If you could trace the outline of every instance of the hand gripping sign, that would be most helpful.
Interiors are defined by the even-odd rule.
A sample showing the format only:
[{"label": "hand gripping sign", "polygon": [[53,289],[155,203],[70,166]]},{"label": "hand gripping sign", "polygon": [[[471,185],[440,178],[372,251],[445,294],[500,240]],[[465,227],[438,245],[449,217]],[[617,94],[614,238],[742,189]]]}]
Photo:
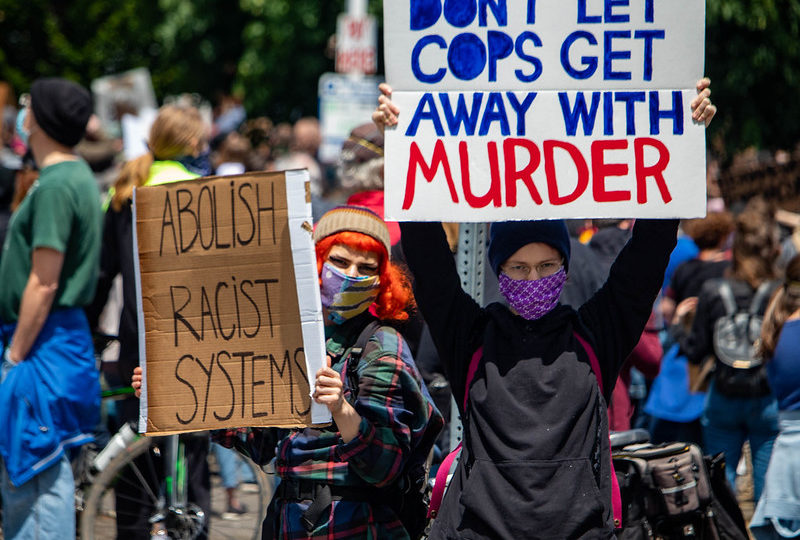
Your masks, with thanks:
[{"label": "hand gripping sign", "polygon": [[692,122],[690,106],[703,71],[704,3],[699,0],[395,0],[384,2],[387,82],[394,88],[393,99],[400,109],[399,125],[386,131],[386,219],[470,221],[575,217],[697,217],[705,214],[705,134],[703,124]]},{"label": "hand gripping sign", "polygon": [[134,195],[135,248],[139,323],[140,364],[144,370],[140,415],[140,432],[158,434],[244,426],[303,426],[330,422],[329,411],[309,398],[315,372],[325,364],[324,337],[315,253],[311,235],[311,214],[308,175],[305,170],[202,179],[138,188]]}]

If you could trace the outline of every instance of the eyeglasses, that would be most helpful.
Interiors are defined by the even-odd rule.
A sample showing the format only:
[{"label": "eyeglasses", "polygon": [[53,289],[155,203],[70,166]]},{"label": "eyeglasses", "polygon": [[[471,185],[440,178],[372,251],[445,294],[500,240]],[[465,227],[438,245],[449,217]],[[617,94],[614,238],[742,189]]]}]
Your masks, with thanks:
[{"label": "eyeglasses", "polygon": [[24,93],[20,95],[18,102],[20,109],[24,109],[30,105],[31,97],[29,93]]},{"label": "eyeglasses", "polygon": [[[559,261],[546,261],[533,266],[519,263],[508,264],[502,267],[500,270],[513,280],[520,280],[539,279],[551,276],[557,273],[563,266],[563,260]],[[535,277],[531,278],[531,273],[535,271]]]}]

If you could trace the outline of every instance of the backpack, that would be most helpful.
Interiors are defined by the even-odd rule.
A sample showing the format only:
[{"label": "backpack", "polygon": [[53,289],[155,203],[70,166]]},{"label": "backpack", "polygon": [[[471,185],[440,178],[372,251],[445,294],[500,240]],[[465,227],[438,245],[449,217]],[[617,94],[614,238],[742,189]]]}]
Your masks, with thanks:
[{"label": "backpack", "polygon": [[613,452],[613,460],[621,491],[624,527],[616,536],[621,540],[659,539],[674,540],[686,538],[732,540],[748,540],[746,525],[734,495],[724,478],[724,461],[721,454],[715,458],[704,457],[699,447],[693,444],[674,442],[659,445],[645,444],[634,444]]},{"label": "backpack", "polygon": [[726,310],[726,314],[715,321],[713,336],[713,346],[717,357],[723,364],[736,369],[748,369],[760,366],[763,362],[756,349],[757,342],[760,337],[765,303],[769,296],[772,286],[771,282],[762,283],[755,293],[747,311],[738,309],[733,291],[728,281],[721,281],[718,291],[721,299]]},{"label": "backpack", "polygon": [[[426,532],[430,530],[432,520],[436,518],[448,484],[448,476],[453,463],[459,456],[462,450],[463,440],[457,446],[441,463],[437,472],[430,498],[430,502],[427,515],[428,521]],[[596,378],[600,393],[603,394],[603,383],[598,359],[591,345],[577,333],[573,331],[573,335],[583,348],[589,358],[592,371]],[[468,402],[469,390],[483,355],[483,347],[479,347],[474,353],[468,366],[462,410],[466,411]],[[620,491],[616,475],[611,474],[612,490],[612,503],[614,523],[617,528],[620,526],[622,517]]]},{"label": "backpack", "polygon": [[773,282],[762,283],[754,294],[749,306],[746,310],[738,308],[733,291],[729,282],[721,280],[718,292],[726,311],[725,315],[715,321],[713,335],[713,348],[718,361],[714,375],[717,390],[728,397],[755,397],[767,393],[766,376],[763,370],[763,360],[757,352],[757,343],[760,337],[765,305],[773,288]]},{"label": "backpack", "polygon": [[[416,540],[422,537],[427,524],[428,501],[430,495],[428,481],[428,475],[433,455],[432,447],[425,460],[407,461],[397,483],[388,489],[395,489],[400,493],[395,493],[391,500],[398,501],[394,509],[407,532],[412,540]],[[358,366],[365,347],[369,340],[382,325],[379,321],[373,320],[363,329],[349,353],[345,367],[346,387],[350,390],[351,399],[355,401],[359,385]],[[421,380],[422,390],[431,403],[433,402],[424,384]]]}]

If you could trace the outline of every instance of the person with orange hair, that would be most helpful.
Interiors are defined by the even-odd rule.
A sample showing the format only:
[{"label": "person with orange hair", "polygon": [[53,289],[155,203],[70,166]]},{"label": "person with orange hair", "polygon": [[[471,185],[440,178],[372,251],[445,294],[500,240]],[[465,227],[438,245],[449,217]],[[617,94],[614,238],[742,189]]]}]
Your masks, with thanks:
[{"label": "person with orange hair", "polygon": [[[385,222],[368,208],[342,205],[325,213],[317,224],[314,235],[326,338],[327,366],[317,371],[313,399],[329,408],[334,422],[328,427],[297,429],[287,432],[271,428],[221,431],[212,437],[225,446],[233,446],[262,466],[276,456],[275,469],[280,481],[264,524],[263,538],[360,538],[405,539],[421,537],[425,524],[425,508],[418,496],[426,482],[425,464],[444,423],[414,363],[408,344],[393,326],[406,320],[415,303],[408,275],[390,260],[390,234]],[[133,387],[140,387],[141,373],[136,373]]]}]

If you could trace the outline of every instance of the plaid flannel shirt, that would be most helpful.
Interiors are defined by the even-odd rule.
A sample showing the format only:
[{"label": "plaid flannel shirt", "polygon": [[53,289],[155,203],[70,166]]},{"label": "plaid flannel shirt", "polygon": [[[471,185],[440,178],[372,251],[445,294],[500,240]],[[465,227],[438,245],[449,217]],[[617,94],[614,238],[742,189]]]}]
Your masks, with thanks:
[{"label": "plaid flannel shirt", "polygon": [[[302,479],[349,487],[387,487],[399,480],[408,460],[426,457],[443,425],[443,418],[434,405],[414,364],[408,345],[396,331],[389,327],[380,327],[365,346],[358,365],[359,387],[354,401],[345,377],[345,395],[362,418],[357,436],[345,444],[334,426],[326,429],[306,428],[292,431],[278,442],[276,456],[276,472],[282,479]],[[403,539],[409,537],[392,508],[360,501],[341,500],[333,502],[309,537],[299,518],[309,505],[309,501],[280,501],[278,507],[281,539],[311,538],[356,538]],[[362,330],[371,320],[367,313],[339,326],[328,327],[330,333],[326,345],[333,369],[340,373],[345,373],[350,350]],[[216,438],[229,446],[235,441],[237,447],[252,447],[259,434],[257,430],[229,431]]]}]

